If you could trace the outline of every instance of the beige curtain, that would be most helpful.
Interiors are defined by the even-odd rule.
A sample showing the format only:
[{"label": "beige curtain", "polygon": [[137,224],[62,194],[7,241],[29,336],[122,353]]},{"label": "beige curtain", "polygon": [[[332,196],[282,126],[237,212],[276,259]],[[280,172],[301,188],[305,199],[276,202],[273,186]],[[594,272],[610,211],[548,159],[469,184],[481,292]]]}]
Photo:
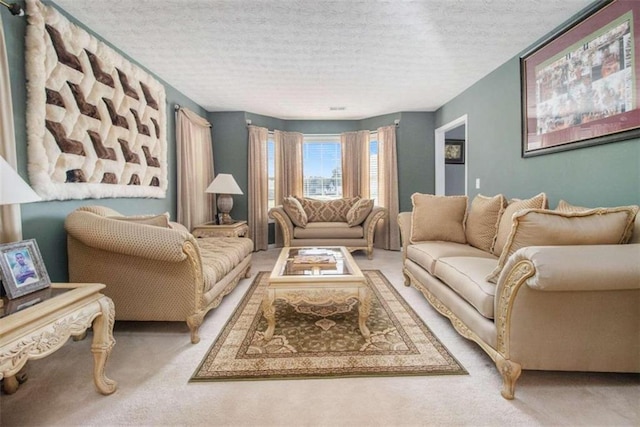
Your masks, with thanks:
[{"label": "beige curtain", "polygon": [[378,224],[375,237],[375,247],[392,250],[400,250],[400,239],[397,218],[399,211],[398,182],[396,142],[396,127],[394,125],[377,129],[378,135],[378,204],[387,209],[387,217]]},{"label": "beige curtain", "polygon": [[211,221],[215,218],[214,199],[213,195],[204,192],[214,178],[213,155],[211,125],[207,120],[186,108],[179,108],[176,114],[177,118],[176,129],[178,190],[177,191],[177,221],[190,230],[197,225]]},{"label": "beige curtain", "polygon": [[[274,133],[275,155],[275,175],[276,179],[275,186],[275,199],[276,205],[280,205],[285,197],[292,196],[302,197],[304,192],[303,187],[303,163],[302,150],[304,137],[302,133],[294,132],[286,132],[275,130]],[[281,247],[283,242],[280,227],[276,227],[276,245]]]},{"label": "beige curtain", "polygon": [[[4,33],[2,21],[2,17],[0,15],[0,154],[7,162],[11,166],[17,170],[16,148],[13,117],[10,79]],[[12,205],[4,205],[0,206],[0,243],[8,243],[22,240],[22,230],[20,206],[16,204]]]},{"label": "beige curtain", "polygon": [[342,187],[343,197],[351,197],[360,196],[364,198],[370,197],[370,167],[369,162],[370,156],[369,152],[370,136],[370,131],[365,130],[356,132],[348,132],[341,134],[342,162]]},{"label": "beige curtain", "polygon": [[250,235],[253,240],[255,250],[268,250],[268,184],[267,151],[268,129],[255,126],[249,126],[248,147],[248,205],[249,209],[248,220]]}]

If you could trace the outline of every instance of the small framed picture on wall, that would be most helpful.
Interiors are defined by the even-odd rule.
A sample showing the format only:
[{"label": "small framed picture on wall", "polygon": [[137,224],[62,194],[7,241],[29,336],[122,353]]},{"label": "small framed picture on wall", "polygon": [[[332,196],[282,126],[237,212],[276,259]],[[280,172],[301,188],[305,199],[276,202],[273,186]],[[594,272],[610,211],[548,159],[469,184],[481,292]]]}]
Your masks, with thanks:
[{"label": "small framed picture on wall", "polygon": [[465,161],[464,156],[464,140],[445,139],[445,164],[464,164]]}]

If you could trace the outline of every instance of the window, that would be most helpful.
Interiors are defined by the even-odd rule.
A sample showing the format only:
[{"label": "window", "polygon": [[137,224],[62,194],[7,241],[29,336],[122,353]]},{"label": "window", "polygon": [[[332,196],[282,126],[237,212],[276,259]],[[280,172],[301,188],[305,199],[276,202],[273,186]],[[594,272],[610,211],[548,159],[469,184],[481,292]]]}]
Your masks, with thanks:
[{"label": "window", "polygon": [[[318,199],[336,199],[342,197],[342,155],[340,135],[305,135],[303,145],[303,196]],[[378,149],[377,132],[371,132],[369,157],[370,165],[370,197],[377,206],[378,199]],[[267,144],[268,196],[268,209],[275,207],[275,145],[273,134],[269,133]]]},{"label": "window", "polygon": [[273,134],[269,133],[267,144],[267,162],[268,184],[268,208],[270,209],[276,206],[275,199],[275,144]]},{"label": "window", "polygon": [[369,179],[370,193],[369,198],[374,199],[374,205],[378,205],[378,149],[377,132],[372,132],[370,137],[369,164]]},{"label": "window", "polygon": [[336,199],[342,197],[342,172],[341,149],[340,137],[338,135],[322,136],[317,136],[305,135],[303,146],[303,196],[318,199]]}]

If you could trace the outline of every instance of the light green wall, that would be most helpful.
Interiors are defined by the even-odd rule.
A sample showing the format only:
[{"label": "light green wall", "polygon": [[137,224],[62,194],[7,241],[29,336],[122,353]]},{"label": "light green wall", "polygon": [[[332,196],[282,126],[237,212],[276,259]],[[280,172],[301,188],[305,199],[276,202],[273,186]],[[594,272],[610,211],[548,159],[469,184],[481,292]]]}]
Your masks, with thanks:
[{"label": "light green wall", "polygon": [[[519,58],[514,57],[442,107],[436,113],[436,128],[451,122],[464,114],[468,115],[467,144],[468,180],[469,196],[473,198],[477,194],[491,195],[502,193],[508,197],[524,198],[543,192],[547,193],[552,209],[561,198],[573,204],[589,206],[610,206],[640,204],[640,140],[636,139],[527,158],[521,158],[521,123]],[[475,178],[481,178],[481,190],[475,190]]]},{"label": "light green wall", "polygon": [[[411,209],[410,195],[415,192],[434,192],[434,152],[433,148],[435,113],[417,112],[400,112],[359,120],[284,120],[246,112],[215,112],[207,114],[213,129],[214,165],[216,173],[231,173],[246,194],[248,164],[247,157],[247,142],[248,136],[246,120],[251,120],[252,125],[266,127],[271,130],[295,131],[307,134],[339,134],[343,132],[362,130],[374,130],[380,127],[393,124],[395,120],[401,120],[397,132],[397,145],[400,210],[405,211]],[[236,219],[246,219],[248,215],[248,200],[246,195],[235,195],[232,216]]]},{"label": "light green wall", "polygon": [[[21,206],[24,239],[35,238],[41,251],[46,268],[53,281],[68,281],[66,246],[66,234],[63,227],[66,216],[77,207],[85,205],[98,204],[110,207],[124,214],[145,214],[169,212],[173,220],[176,215],[176,187],[175,120],[174,105],[178,103],[203,116],[207,115],[205,110],[156,76],[165,86],[167,103],[168,175],[169,184],[166,199],[121,198],[56,201],[25,204]],[[25,123],[26,95],[24,60],[24,45],[26,17],[13,17],[6,8],[0,7],[6,40],[10,72],[19,174],[28,182],[27,165],[27,148]],[[67,15],[72,22],[82,26],[78,21]],[[119,51],[132,62],[136,62]]]}]

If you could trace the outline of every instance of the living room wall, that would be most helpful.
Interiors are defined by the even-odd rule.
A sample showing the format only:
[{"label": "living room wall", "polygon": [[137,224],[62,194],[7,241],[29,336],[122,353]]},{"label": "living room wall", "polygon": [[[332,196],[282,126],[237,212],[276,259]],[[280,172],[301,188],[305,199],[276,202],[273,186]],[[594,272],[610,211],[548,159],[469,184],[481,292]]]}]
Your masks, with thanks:
[{"label": "living room wall", "polygon": [[[43,257],[44,262],[52,281],[68,281],[67,267],[66,236],[64,229],[64,220],[70,212],[80,206],[98,204],[112,208],[124,214],[145,214],[169,212],[173,220],[176,216],[176,184],[175,121],[174,104],[180,104],[205,117],[207,112],[200,106],[155,75],[153,76],[165,85],[167,105],[168,179],[169,183],[166,198],[160,199],[126,198],[72,200],[64,201],[46,201],[21,205],[24,239],[35,238]],[[26,17],[13,17],[5,7],[0,7],[7,47],[11,85],[17,150],[18,172],[28,183],[27,162],[27,145],[25,121],[26,103],[26,94],[24,46],[26,23]],[[71,16],[61,11],[73,22],[99,37]],[[114,49],[134,63],[142,66],[112,45]],[[19,2],[23,7],[25,3]]]},{"label": "living room wall", "polygon": [[[478,194],[491,195],[502,193],[508,197],[526,198],[541,192],[546,192],[552,209],[561,198],[573,204],[587,206],[611,206],[640,204],[640,140],[636,139],[527,158],[521,158],[521,140],[520,78],[519,57],[517,55],[436,111],[436,129],[464,115],[468,114],[467,143],[468,178],[469,198]],[[481,189],[475,190],[476,177],[481,179]]]},{"label": "living room wall", "polygon": [[[397,139],[397,149],[400,210],[405,211],[412,209],[410,197],[414,192],[433,192],[435,187],[433,170],[434,158],[434,134],[435,112],[400,112],[359,120],[285,120],[247,112],[210,112],[207,117],[212,124],[213,132],[214,161],[215,173],[231,173],[246,194],[248,187],[247,179],[248,169],[248,150],[247,146],[248,136],[246,121],[251,119],[251,124],[274,130],[293,131],[308,134],[339,134],[343,132],[362,130],[374,130],[380,127],[393,124],[395,120],[400,120],[396,135]],[[248,199],[246,195],[235,195],[232,216],[236,219],[248,219]]]}]

